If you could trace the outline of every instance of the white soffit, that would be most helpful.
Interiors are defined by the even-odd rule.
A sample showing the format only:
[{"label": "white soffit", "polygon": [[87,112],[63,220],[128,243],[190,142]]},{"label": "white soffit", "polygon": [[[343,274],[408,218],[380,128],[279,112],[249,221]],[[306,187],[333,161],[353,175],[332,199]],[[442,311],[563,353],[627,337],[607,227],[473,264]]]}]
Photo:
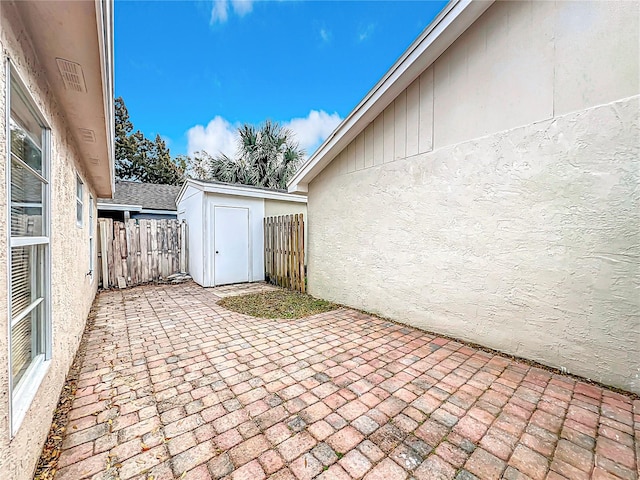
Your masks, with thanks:
[{"label": "white soffit", "polygon": [[298,170],[288,184],[288,192],[293,193],[307,193],[309,182],[314,178],[405,89],[425,70],[465,31],[487,10],[494,0],[451,0],[431,23],[402,55],[383,77],[306,162]]},{"label": "white soffit", "polygon": [[38,63],[53,93],[60,105],[66,122],[71,128],[79,150],[79,162],[86,180],[92,184],[98,197],[111,197],[113,190],[114,158],[113,153],[113,76],[112,39],[113,21],[111,0],[76,1],[70,0],[32,1],[15,2],[15,6],[24,24],[26,35],[33,46]]},{"label": "white soffit", "polygon": [[80,64],[61,58],[56,58],[56,60],[60,74],[62,78],[66,89],[75,91],[81,93],[86,93],[87,91],[83,70]]}]

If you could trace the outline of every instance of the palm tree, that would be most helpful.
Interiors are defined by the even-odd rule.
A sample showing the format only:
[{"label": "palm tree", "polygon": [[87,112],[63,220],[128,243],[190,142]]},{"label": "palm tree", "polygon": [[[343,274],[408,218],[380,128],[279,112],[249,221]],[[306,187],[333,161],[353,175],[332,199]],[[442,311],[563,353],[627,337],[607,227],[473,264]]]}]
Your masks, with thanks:
[{"label": "palm tree", "polygon": [[268,120],[258,128],[252,125],[246,124],[238,128],[238,145],[235,158],[230,158],[221,152],[208,161],[209,178],[225,182],[243,184],[275,189],[284,189],[289,178],[293,175],[305,156],[305,152],[294,139],[294,133],[289,129],[282,127],[279,123]]}]

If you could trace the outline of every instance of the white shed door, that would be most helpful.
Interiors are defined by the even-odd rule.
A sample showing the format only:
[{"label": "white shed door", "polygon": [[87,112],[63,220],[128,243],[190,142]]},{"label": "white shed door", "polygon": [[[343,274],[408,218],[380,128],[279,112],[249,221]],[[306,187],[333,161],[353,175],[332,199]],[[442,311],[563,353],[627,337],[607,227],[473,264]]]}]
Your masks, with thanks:
[{"label": "white shed door", "polygon": [[215,276],[214,281],[216,285],[220,285],[245,282],[249,282],[249,212],[247,208],[226,207],[214,206],[214,222]]}]

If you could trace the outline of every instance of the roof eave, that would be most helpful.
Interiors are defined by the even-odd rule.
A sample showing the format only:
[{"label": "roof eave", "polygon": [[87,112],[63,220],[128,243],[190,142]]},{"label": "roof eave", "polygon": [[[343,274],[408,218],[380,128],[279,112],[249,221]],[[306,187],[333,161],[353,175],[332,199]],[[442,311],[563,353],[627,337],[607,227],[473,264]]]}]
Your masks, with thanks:
[{"label": "roof eave", "polygon": [[107,156],[109,172],[111,193],[115,193],[115,120],[114,91],[114,43],[113,39],[114,31],[114,23],[113,0],[94,0],[96,11],[96,24],[99,44],[100,46],[100,64],[103,86],[103,102],[107,143]]},{"label": "roof eave", "polygon": [[143,211],[143,205],[125,204],[121,204],[109,203],[97,202],[97,210],[120,211]]},{"label": "roof eave", "polygon": [[288,193],[307,193],[309,183],[404,90],[427,68],[465,31],[487,10],[494,0],[451,0],[429,25],[402,55],[382,78],[305,163],[299,169],[288,183]]},{"label": "roof eave", "polygon": [[[15,2],[14,6],[19,16],[26,35],[30,40],[37,63],[38,75],[42,76],[48,85],[45,94],[54,97],[77,148],[77,164],[85,182],[91,185],[95,196],[108,197],[113,194],[114,160],[113,67],[113,25],[112,0],[97,0],[80,2],[71,0],[59,0],[54,2]],[[65,84],[60,65],[73,65],[80,72],[75,76],[79,79],[72,87]]]},{"label": "roof eave", "polygon": [[237,185],[230,185],[214,183],[210,183],[203,181],[193,179],[189,179],[185,181],[181,190],[176,198],[177,206],[182,200],[182,198],[188,186],[192,186],[206,193],[241,196],[302,203],[307,203],[307,196],[276,191],[272,191],[253,188],[249,186]]}]

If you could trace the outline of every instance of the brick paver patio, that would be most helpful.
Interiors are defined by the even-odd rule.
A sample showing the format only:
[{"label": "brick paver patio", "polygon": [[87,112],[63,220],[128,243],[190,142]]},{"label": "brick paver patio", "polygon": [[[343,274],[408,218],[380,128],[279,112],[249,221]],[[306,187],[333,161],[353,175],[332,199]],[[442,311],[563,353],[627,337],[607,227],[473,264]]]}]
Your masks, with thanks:
[{"label": "brick paver patio", "polygon": [[262,320],[233,313],[217,305],[217,291],[192,284],[148,286],[99,294],[95,322],[86,335],[86,353],[55,479],[234,479],[429,479],[637,479],[640,450],[640,402],[614,392],[347,309],[291,321]]}]

